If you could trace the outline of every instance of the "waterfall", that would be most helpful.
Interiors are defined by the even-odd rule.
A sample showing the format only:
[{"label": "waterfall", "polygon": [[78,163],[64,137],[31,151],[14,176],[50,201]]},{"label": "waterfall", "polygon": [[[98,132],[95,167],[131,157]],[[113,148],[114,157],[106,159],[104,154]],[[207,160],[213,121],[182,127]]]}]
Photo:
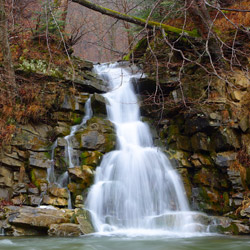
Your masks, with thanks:
[{"label": "waterfall", "polygon": [[165,154],[158,148],[154,146],[148,125],[141,121],[138,101],[133,89],[132,83],[131,79],[142,77],[142,73],[130,67],[117,63],[115,64],[103,64],[95,66],[95,70],[98,75],[109,84],[110,92],[103,94],[107,101],[106,107],[108,115],[108,119],[115,125],[117,138],[117,149],[104,155],[102,162],[96,171],[95,182],[89,192],[86,202],[86,207],[91,213],[93,224],[97,232],[109,232],[140,231],[144,230],[182,233],[189,233],[195,231],[196,224],[193,219],[193,212],[190,211],[184,188],[181,180],[176,170],[174,170]]},{"label": "waterfall", "polygon": [[[91,102],[91,97],[89,97],[85,104],[85,114],[80,124],[72,126],[70,130],[70,134],[64,137],[65,141],[66,141],[66,145],[64,149],[65,153],[65,159],[67,163],[68,161],[68,168],[72,168],[79,165],[79,155],[77,151],[75,151],[72,145],[72,140],[75,135],[76,132],[85,125],[88,120],[92,117],[93,111],[92,113]],[[57,178],[56,179],[54,166],[55,150],[58,145],[57,139],[53,144],[51,148],[51,163],[50,168],[47,169],[47,176],[48,183],[52,184],[56,184],[59,187],[63,188],[67,188],[67,184],[69,183],[69,176],[68,171],[66,171]],[[71,198],[69,190],[68,191],[68,208],[72,210]],[[42,197],[41,200],[42,202]]]}]

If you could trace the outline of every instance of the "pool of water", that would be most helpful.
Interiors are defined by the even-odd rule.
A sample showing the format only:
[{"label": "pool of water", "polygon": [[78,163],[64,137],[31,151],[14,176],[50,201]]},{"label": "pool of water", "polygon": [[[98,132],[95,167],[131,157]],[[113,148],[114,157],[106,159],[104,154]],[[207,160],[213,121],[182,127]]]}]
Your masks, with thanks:
[{"label": "pool of water", "polygon": [[164,236],[146,236],[134,237],[90,235],[89,236],[77,237],[73,238],[39,237],[0,237],[0,250],[57,250],[65,250],[212,250],[229,250],[233,249],[242,250],[250,250],[250,237],[239,237],[217,236],[195,237],[179,238],[181,237],[176,238]]}]

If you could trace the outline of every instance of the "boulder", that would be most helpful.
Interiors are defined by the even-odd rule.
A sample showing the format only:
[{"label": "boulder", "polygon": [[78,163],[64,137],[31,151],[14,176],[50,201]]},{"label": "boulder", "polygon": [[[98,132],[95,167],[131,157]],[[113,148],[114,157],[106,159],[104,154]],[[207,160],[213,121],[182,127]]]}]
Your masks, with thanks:
[{"label": "boulder", "polygon": [[64,223],[60,224],[54,224],[50,225],[48,232],[48,235],[51,236],[64,237],[75,236],[79,236],[83,234],[80,228],[80,225],[75,224],[71,223]]},{"label": "boulder", "polygon": [[81,158],[81,163],[84,165],[93,166],[91,167],[96,167],[100,164],[103,154],[101,152],[97,151],[84,151],[83,153],[82,151]]},{"label": "boulder", "polygon": [[12,225],[24,227],[25,226],[31,227],[46,228],[48,229],[52,223],[53,224],[67,223],[69,222],[69,218],[67,218],[66,214],[64,211],[57,209],[49,209],[37,208],[22,206],[24,207],[14,207],[8,206],[10,207],[6,207],[9,209],[8,216],[8,222]]},{"label": "boulder", "polygon": [[93,182],[94,176],[94,172],[92,168],[92,167],[86,165],[82,165],[84,166],[71,168],[68,169],[70,177],[73,182],[80,183],[86,187],[89,187]]},{"label": "boulder", "polygon": [[83,149],[91,150],[95,150],[99,151],[103,153],[111,151],[115,146],[115,138],[116,138],[113,126],[111,122],[107,120],[103,119],[99,117],[94,117],[87,121],[87,126],[85,129],[81,130],[76,133],[76,137],[80,142],[80,147]]},{"label": "boulder", "polygon": [[96,93],[92,95],[91,100],[91,105],[93,112],[94,115],[99,114],[100,116],[100,114],[104,116],[108,115],[107,114],[106,108],[107,100],[104,96]]}]

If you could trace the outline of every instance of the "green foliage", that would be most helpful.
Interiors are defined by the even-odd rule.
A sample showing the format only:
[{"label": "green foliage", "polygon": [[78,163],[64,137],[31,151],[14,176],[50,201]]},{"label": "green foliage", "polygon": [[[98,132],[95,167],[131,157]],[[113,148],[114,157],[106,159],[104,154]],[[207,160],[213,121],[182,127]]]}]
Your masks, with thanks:
[{"label": "green foliage", "polygon": [[48,33],[51,37],[51,35],[60,36],[60,31],[63,31],[63,27],[65,26],[65,22],[61,17],[65,13],[58,8],[58,4],[56,2],[48,1],[41,1],[41,7],[42,5],[41,11],[38,11],[37,14],[38,18],[37,19],[37,23],[35,33],[37,35],[42,35]]},{"label": "green foliage", "polygon": [[[152,19],[156,21],[159,21],[166,20],[169,18],[176,18],[182,15],[183,14],[180,7],[183,5],[183,2],[179,0],[163,0],[154,11],[150,17]],[[135,15],[140,18],[147,19],[150,14],[152,10],[152,6],[156,5],[157,0],[148,0],[143,2],[137,10],[136,9]]]}]

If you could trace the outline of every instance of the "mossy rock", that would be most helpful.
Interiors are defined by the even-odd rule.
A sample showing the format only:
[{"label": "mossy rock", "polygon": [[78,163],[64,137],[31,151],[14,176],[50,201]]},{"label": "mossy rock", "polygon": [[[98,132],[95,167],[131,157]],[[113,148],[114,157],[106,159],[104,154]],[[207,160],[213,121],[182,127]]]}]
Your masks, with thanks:
[{"label": "mossy rock", "polygon": [[47,173],[46,169],[36,168],[32,168],[32,170],[30,172],[30,177],[32,182],[36,187],[40,188],[41,184],[42,183],[46,183],[47,181]]},{"label": "mossy rock", "polygon": [[94,117],[87,121],[87,125],[86,128],[81,130],[76,133],[76,137],[82,149],[92,150],[99,151],[102,153],[105,153],[110,151],[114,149],[115,145],[116,137],[113,125],[111,122],[105,119],[98,117]]},{"label": "mossy rock", "polygon": [[93,167],[97,167],[100,163],[103,155],[101,152],[97,151],[84,151],[83,153],[82,151],[81,157],[81,161],[82,165],[88,165]]}]

